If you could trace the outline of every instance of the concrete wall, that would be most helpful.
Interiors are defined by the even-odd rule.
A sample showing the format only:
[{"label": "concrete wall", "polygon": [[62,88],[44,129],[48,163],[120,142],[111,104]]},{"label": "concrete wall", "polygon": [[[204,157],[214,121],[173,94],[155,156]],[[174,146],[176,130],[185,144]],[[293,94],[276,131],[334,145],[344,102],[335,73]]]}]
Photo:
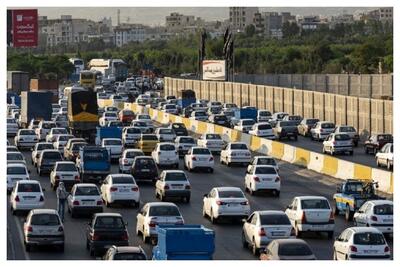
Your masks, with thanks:
[{"label": "concrete wall", "polygon": [[324,92],[335,94],[363,97],[370,97],[380,99],[383,97],[393,97],[393,74],[363,74],[359,75],[353,74],[239,74],[235,76],[235,82],[249,83],[263,85],[275,86]]},{"label": "concrete wall", "polygon": [[[309,91],[287,88],[226,82],[217,82],[175,79],[167,77],[165,80],[165,89],[167,95],[177,95],[178,90],[183,89],[194,89],[196,93],[196,98],[222,101],[227,103],[232,102],[239,106],[250,105],[255,106],[260,109],[266,109],[272,112],[285,111],[292,114],[300,115],[307,118],[314,117],[323,120],[328,120],[338,124],[346,124],[354,126],[359,132],[362,139],[366,138],[372,133],[393,133],[393,100],[383,100],[340,95],[314,91]],[[315,75],[311,78],[322,83],[321,76]],[[299,80],[298,76],[285,76],[285,79],[292,79]],[[336,79],[337,85],[341,83],[340,76],[328,78]]]}]

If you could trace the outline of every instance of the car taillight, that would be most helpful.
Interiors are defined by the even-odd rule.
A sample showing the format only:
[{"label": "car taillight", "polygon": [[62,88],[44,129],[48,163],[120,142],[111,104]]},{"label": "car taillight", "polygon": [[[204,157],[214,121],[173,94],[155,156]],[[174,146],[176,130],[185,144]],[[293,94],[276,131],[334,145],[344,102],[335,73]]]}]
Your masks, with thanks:
[{"label": "car taillight", "polygon": [[290,234],[290,236],[295,236],[296,234],[295,230],[296,229],[292,228]]},{"label": "car taillight", "polygon": [[103,201],[102,200],[98,200],[100,201],[97,201],[97,205],[103,205]]},{"label": "car taillight", "polygon": [[112,192],[116,192],[118,189],[115,187],[111,187],[110,190]]},{"label": "car taillight", "polygon": [[123,162],[125,163],[123,164],[128,164],[128,160],[126,159],[125,158]]},{"label": "car taillight", "polygon": [[336,145],[336,141],[333,141],[332,144],[335,145]]},{"label": "car taillight", "polygon": [[261,236],[266,236],[266,232],[265,232],[264,228],[260,228],[259,232],[258,230],[258,235]]},{"label": "car taillight", "polygon": [[385,246],[384,252],[390,252],[390,247],[389,246]]},{"label": "car taillight", "polygon": [[17,202],[21,201],[20,200],[19,196],[18,195],[13,199]]},{"label": "car taillight", "polygon": [[32,232],[33,230],[32,226],[27,226],[26,229],[28,232]]},{"label": "car taillight", "polygon": [[55,180],[57,181],[61,179],[60,178],[57,174],[57,176],[55,176]]},{"label": "car taillight", "polygon": [[139,188],[137,187],[132,187],[131,190],[135,192],[139,191]]},{"label": "car taillight", "polygon": [[95,233],[94,233],[92,234],[91,235],[91,239],[94,241],[99,240],[99,235]]},{"label": "car taillight", "polygon": [[278,175],[275,179],[275,182],[279,182],[280,181],[280,177]]},{"label": "car taillight", "polygon": [[216,201],[216,204],[219,205],[225,205],[226,203],[222,201],[218,201],[220,200]]},{"label": "car taillight", "polygon": [[75,200],[74,202],[73,200],[73,205],[78,206],[80,205],[79,201]]},{"label": "car taillight", "polygon": [[214,159],[215,158],[211,157],[210,156],[209,161],[213,161]]},{"label": "car taillight", "polygon": [[334,215],[333,211],[330,212],[330,216],[329,220],[334,220]]},{"label": "car taillight", "polygon": [[305,211],[302,212],[301,223],[304,224],[306,223],[306,216]]},{"label": "car taillight", "polygon": [[80,181],[80,178],[77,174],[74,179],[76,180],[74,181]]},{"label": "car taillight", "polygon": [[42,202],[44,201],[44,198],[41,194],[39,201]]},{"label": "car taillight", "polygon": [[371,220],[376,222],[378,220],[376,216],[371,216],[370,218]]},{"label": "car taillight", "polygon": [[190,185],[186,185],[185,188],[186,189],[191,189],[191,186]]},{"label": "car taillight", "polygon": [[259,177],[255,176],[254,175],[253,180],[256,182],[260,182],[260,181]]},{"label": "car taillight", "polygon": [[324,132],[324,131],[321,127],[320,132]]},{"label": "car taillight", "polygon": [[193,156],[192,159],[194,161],[198,160],[196,158],[196,157]]},{"label": "car taillight", "polygon": [[58,232],[63,232],[64,230],[62,226],[61,225],[58,229]]},{"label": "car taillight", "polygon": [[125,231],[122,236],[122,240],[127,241],[129,240],[129,237],[127,232]]},{"label": "car taillight", "polygon": [[249,202],[248,201],[244,201],[244,202],[239,203],[242,205],[249,205]]},{"label": "car taillight", "polygon": [[350,247],[350,251],[353,252],[357,252],[357,250],[358,252],[357,247],[351,245]]},{"label": "car taillight", "polygon": [[166,190],[170,189],[169,186],[170,185],[164,185],[164,189]]},{"label": "car taillight", "polygon": [[148,227],[152,227],[152,228],[156,226],[158,223],[155,221],[150,221],[148,225],[150,226]]}]

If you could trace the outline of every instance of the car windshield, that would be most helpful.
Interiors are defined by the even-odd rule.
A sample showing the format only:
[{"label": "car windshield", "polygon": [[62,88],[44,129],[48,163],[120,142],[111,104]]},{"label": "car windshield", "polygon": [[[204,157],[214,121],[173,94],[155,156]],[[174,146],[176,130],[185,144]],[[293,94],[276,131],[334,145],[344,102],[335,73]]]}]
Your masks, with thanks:
[{"label": "car windshield", "polygon": [[122,176],[115,176],[112,178],[113,184],[135,184],[135,183],[132,177]]},{"label": "car windshield", "polygon": [[195,148],[197,149],[193,149],[193,153],[191,154],[204,155],[210,155],[210,151],[208,149],[204,148]]},{"label": "car windshield", "polygon": [[278,254],[284,256],[307,256],[312,255],[312,252],[308,246],[304,244],[289,243],[287,244],[280,244],[279,247]]},{"label": "car windshield", "polygon": [[242,125],[249,126],[249,125],[253,125],[255,123],[254,120],[243,120],[242,123]]},{"label": "car windshield", "polygon": [[223,191],[219,191],[218,194],[220,198],[244,198],[242,191],[236,190],[221,190]]},{"label": "car windshield", "polygon": [[35,149],[38,151],[40,151],[46,149],[52,149],[54,148],[52,144],[38,144],[37,148]]},{"label": "car windshield", "polygon": [[94,227],[95,228],[99,228],[118,229],[124,229],[125,227],[125,225],[121,217],[113,216],[100,216],[98,217],[97,218]]},{"label": "car windshield", "polygon": [[300,116],[294,115],[296,116],[290,116],[289,115],[288,120],[301,120],[302,119],[301,116]]},{"label": "car windshield", "polygon": [[230,111],[225,111],[224,114],[226,116],[232,116],[230,117],[234,116],[234,112]]},{"label": "car windshield", "polygon": [[115,126],[113,127],[123,126],[122,122],[118,121],[113,121],[109,123],[109,126]]},{"label": "car windshield", "polygon": [[40,185],[36,183],[23,183],[18,185],[18,192],[41,192],[40,187]]},{"label": "car windshield", "polygon": [[195,142],[193,138],[188,138],[190,137],[182,138],[182,136],[179,140],[179,143],[191,144],[195,144]]},{"label": "car windshield", "polygon": [[144,122],[142,122],[136,121],[136,123],[135,121],[133,125],[139,127],[145,127],[148,125]]},{"label": "car windshield", "polygon": [[195,112],[195,116],[207,116],[205,112],[201,111],[197,112]]},{"label": "car windshield", "polygon": [[95,186],[78,186],[75,191],[75,195],[79,196],[86,195],[91,195],[95,196],[100,195],[97,187]]},{"label": "car windshield", "polygon": [[283,119],[286,115],[289,115],[286,113],[279,113],[281,114],[277,114],[277,118],[279,119]]},{"label": "car windshield", "polygon": [[263,225],[291,225],[287,215],[283,214],[270,214],[266,215],[266,214],[264,215],[260,215],[260,224]]},{"label": "car windshield", "polygon": [[172,104],[168,104],[170,105],[165,105],[165,109],[176,109],[176,106]]},{"label": "car windshield", "polygon": [[61,156],[60,152],[56,151],[47,151],[43,153],[42,154],[42,158],[45,159],[54,159],[62,161],[60,160],[62,160],[62,156]]},{"label": "car windshield", "polygon": [[185,173],[179,172],[168,172],[170,173],[166,173],[165,177],[165,181],[187,181],[187,179]]},{"label": "car windshield", "polygon": [[219,115],[214,117],[214,121],[226,121],[227,119],[228,118],[224,115]]},{"label": "car windshield", "polygon": [[269,124],[259,124],[258,127],[259,130],[267,130],[272,129],[271,125]]},{"label": "car windshield", "polygon": [[158,141],[158,139],[156,135],[142,135],[141,139],[143,140],[150,141]]},{"label": "car windshield", "polygon": [[319,121],[318,119],[307,119],[306,122],[307,125],[313,125]]},{"label": "car windshield", "polygon": [[280,125],[280,127],[295,126],[296,126],[296,122],[294,121],[281,121],[279,125]]},{"label": "car windshield", "polygon": [[355,128],[350,126],[346,126],[344,127],[340,127],[339,131],[342,132],[356,132]]},{"label": "car windshield", "polygon": [[165,151],[173,151],[175,150],[175,146],[171,144],[164,144],[160,145],[160,150]]},{"label": "car windshield", "polygon": [[136,159],[135,166],[139,171],[143,169],[144,168],[150,168],[155,167],[155,164],[153,160],[151,159],[138,159],[137,161]]},{"label": "car windshield", "polygon": [[218,134],[206,134],[206,139],[216,139],[221,140],[221,136]]},{"label": "car windshield", "polygon": [[268,111],[260,111],[259,114],[259,116],[271,116],[271,113]]},{"label": "car windshield", "polygon": [[35,214],[31,216],[30,224],[32,225],[49,226],[53,226],[58,225],[60,224],[59,217],[55,214]]},{"label": "car windshield", "polygon": [[66,135],[61,135],[58,137],[58,141],[68,141],[71,137],[72,136]]},{"label": "car windshield", "polygon": [[120,140],[104,140],[104,145],[122,145],[122,141]]},{"label": "car windshield", "polygon": [[35,131],[33,130],[21,130],[19,133],[19,135],[35,135]]},{"label": "car windshield", "polygon": [[328,201],[324,199],[303,199],[305,200],[301,200],[301,206],[303,210],[310,209],[330,209],[330,207]]},{"label": "car windshield", "polygon": [[113,98],[115,100],[121,100],[122,98],[122,97],[118,95],[114,95]]},{"label": "car windshield", "polygon": [[138,115],[138,119],[143,120],[150,120],[151,119],[149,115]]},{"label": "car windshield", "polygon": [[56,127],[55,123],[43,123],[42,126],[42,128],[47,129],[55,128]]},{"label": "car windshield", "polygon": [[125,115],[134,115],[134,112],[130,110],[123,110],[122,114]]},{"label": "car windshield", "polygon": [[393,139],[392,135],[378,135],[377,139],[379,140],[377,141],[389,141],[393,140]]},{"label": "car windshield", "polygon": [[60,128],[62,129],[53,129],[52,133],[55,134],[67,134],[68,133],[66,129]]},{"label": "car windshield", "polygon": [[374,214],[379,215],[393,215],[393,205],[389,204],[385,204],[381,205],[376,205],[374,208]]},{"label": "car windshield", "polygon": [[100,161],[106,158],[105,153],[108,153],[105,151],[89,151],[85,151],[84,154],[84,160],[95,161]]},{"label": "car windshield", "polygon": [[146,260],[146,256],[144,254],[140,253],[117,253],[116,255],[115,253],[113,260]]},{"label": "car windshield", "polygon": [[231,149],[246,150],[248,149],[246,144],[231,144]]},{"label": "car windshield", "polygon": [[129,134],[140,134],[141,132],[141,130],[137,128],[128,128],[126,132]]},{"label": "car windshield", "polygon": [[347,183],[345,189],[346,192],[349,193],[356,193],[361,194],[363,191],[363,184],[361,182],[358,182],[354,183]]},{"label": "car windshield", "polygon": [[330,128],[335,128],[335,125],[332,123],[322,123],[321,126],[321,128],[325,129]]},{"label": "car windshield", "polygon": [[160,206],[151,206],[149,210],[149,216],[181,216],[181,215],[177,207],[173,206],[166,206],[162,205]]},{"label": "car windshield", "polygon": [[7,119],[7,123],[16,123],[15,119]]},{"label": "car windshield", "polygon": [[170,129],[160,129],[159,132],[161,134],[173,134],[173,131]]},{"label": "car windshield", "polygon": [[128,151],[125,156],[127,158],[131,158],[131,159],[136,157],[137,156],[141,156],[145,154],[141,151]]},{"label": "car windshield", "polygon": [[277,173],[275,168],[273,167],[257,167],[255,171],[255,174],[272,174],[270,175],[274,174],[276,175]]},{"label": "car windshield", "polygon": [[105,112],[104,115],[106,117],[115,117],[116,119],[117,116],[118,115],[113,112]]},{"label": "car windshield", "polygon": [[23,160],[23,158],[22,154],[18,153],[7,153],[7,160]]},{"label": "car windshield", "polygon": [[353,241],[354,244],[357,245],[384,245],[386,244],[385,239],[381,233],[377,233],[367,232],[365,233],[358,233],[354,234]]},{"label": "car windshield", "polygon": [[273,158],[259,158],[257,161],[257,165],[271,165],[275,166],[277,165],[276,162]]},{"label": "car windshield", "polygon": [[335,134],[335,139],[339,141],[346,141],[351,139],[349,135],[345,134],[337,134],[336,136]]},{"label": "car windshield", "polygon": [[71,149],[71,150],[75,152],[80,150],[80,148],[86,146],[86,143],[73,143]]},{"label": "car windshield", "polygon": [[7,167],[7,175],[25,175],[27,172],[25,168],[26,167],[20,167],[14,166],[16,167]]},{"label": "car windshield", "polygon": [[59,171],[77,171],[75,164],[71,163],[63,163],[61,164],[57,164],[57,166],[56,170]]}]

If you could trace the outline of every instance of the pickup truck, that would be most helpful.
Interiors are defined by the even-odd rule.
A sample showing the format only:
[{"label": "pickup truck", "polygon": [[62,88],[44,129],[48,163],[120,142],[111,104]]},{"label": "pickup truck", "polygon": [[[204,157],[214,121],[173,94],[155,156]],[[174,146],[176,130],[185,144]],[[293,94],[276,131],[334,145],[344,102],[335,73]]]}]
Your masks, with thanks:
[{"label": "pickup truck", "polygon": [[89,180],[94,180],[98,182],[102,181],[110,172],[110,156],[108,150],[104,148],[97,146],[85,146],[80,149],[79,154],[76,160],[76,165],[80,174],[81,180],[83,183]]},{"label": "pickup truck", "polygon": [[236,124],[234,127],[235,130],[242,131],[244,133],[248,133],[252,128],[255,123],[256,122],[252,119],[240,119]]},{"label": "pickup truck", "polygon": [[337,192],[333,196],[334,203],[333,208],[335,215],[339,215],[340,212],[345,212],[345,217],[346,221],[351,221],[355,212],[367,201],[369,200],[386,199],[377,195],[375,191],[378,187],[378,183],[372,181],[352,179],[349,179],[337,186]]},{"label": "pickup truck", "polygon": [[274,134],[276,138],[276,139],[280,140],[283,138],[289,138],[287,139],[294,138],[297,142],[298,136],[298,131],[297,126],[295,121],[278,121],[274,128],[273,129]]}]

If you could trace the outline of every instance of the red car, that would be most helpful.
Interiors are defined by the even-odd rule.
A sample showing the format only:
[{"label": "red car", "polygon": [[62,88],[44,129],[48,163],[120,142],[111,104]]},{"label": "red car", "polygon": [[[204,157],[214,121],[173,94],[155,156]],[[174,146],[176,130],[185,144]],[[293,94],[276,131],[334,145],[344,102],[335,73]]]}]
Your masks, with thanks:
[{"label": "red car", "polygon": [[136,116],[135,117],[135,113],[132,110],[126,109],[122,110],[118,113],[119,119],[123,124],[130,124],[132,120],[134,120]]}]

